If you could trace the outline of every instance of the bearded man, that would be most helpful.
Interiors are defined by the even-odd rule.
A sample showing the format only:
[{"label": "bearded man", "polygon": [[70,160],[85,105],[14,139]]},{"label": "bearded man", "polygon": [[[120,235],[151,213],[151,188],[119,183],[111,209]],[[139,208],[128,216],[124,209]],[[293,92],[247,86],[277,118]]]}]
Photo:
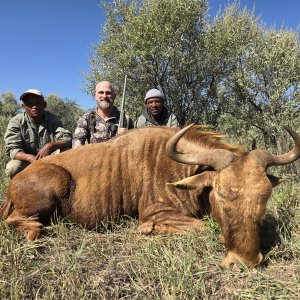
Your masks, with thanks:
[{"label": "bearded man", "polygon": [[97,105],[95,109],[83,115],[78,121],[73,137],[73,148],[81,146],[86,143],[96,143],[108,141],[110,139],[114,136],[134,127],[133,121],[129,116],[125,115],[123,128],[119,128],[120,112],[113,104],[116,97],[116,93],[112,84],[108,81],[101,81],[96,85],[95,92],[95,98]]}]

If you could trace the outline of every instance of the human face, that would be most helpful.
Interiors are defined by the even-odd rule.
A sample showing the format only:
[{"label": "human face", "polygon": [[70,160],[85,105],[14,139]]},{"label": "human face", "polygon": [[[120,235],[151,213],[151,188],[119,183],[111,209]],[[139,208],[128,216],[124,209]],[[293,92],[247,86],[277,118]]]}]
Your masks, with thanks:
[{"label": "human face", "polygon": [[111,108],[113,105],[116,95],[114,90],[110,82],[106,81],[102,81],[96,85],[95,98],[97,102],[97,106],[101,109],[103,110],[107,110]]},{"label": "human face", "polygon": [[148,98],[146,102],[146,106],[148,110],[148,113],[155,118],[160,116],[162,111],[163,105],[163,100],[159,98]]},{"label": "human face", "polygon": [[42,118],[46,107],[46,103],[42,97],[32,94],[28,94],[23,101],[22,107],[27,113],[32,120],[36,123],[35,121],[39,122]]}]

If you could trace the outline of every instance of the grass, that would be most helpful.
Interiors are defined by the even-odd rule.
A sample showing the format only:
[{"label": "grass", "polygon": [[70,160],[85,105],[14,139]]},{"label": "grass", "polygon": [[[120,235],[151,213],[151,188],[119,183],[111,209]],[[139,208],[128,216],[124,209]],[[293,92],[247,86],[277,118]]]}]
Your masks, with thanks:
[{"label": "grass", "polygon": [[[206,221],[206,233],[201,235],[193,233],[182,235],[156,235],[144,236],[137,233],[137,221],[124,217],[119,224],[113,224],[112,228],[106,228],[102,232],[88,231],[65,220],[58,219],[45,229],[45,234],[37,241],[27,242],[21,234],[8,227],[5,222],[0,221],[0,299],[144,299],[164,299],[168,300],[193,299],[300,299],[300,216],[299,181],[293,179],[273,189],[273,197],[269,200],[266,218],[262,227],[262,249],[266,258],[263,266],[250,270],[246,269],[236,272],[220,269],[220,263],[226,249],[218,242],[219,226],[209,217]],[[2,174],[0,180],[0,197],[2,202],[8,182]]]},{"label": "grass", "polygon": [[[14,231],[3,222],[0,223],[0,234],[1,238],[0,249],[1,260],[0,265],[0,299],[221,299],[299,299],[300,291],[299,281],[300,275],[300,265],[299,254],[300,250],[299,227],[299,204],[297,200],[296,189],[286,203],[273,203],[273,198],[270,202],[271,206],[263,229],[269,234],[270,244],[264,245],[267,265],[259,268],[237,272],[222,270],[219,265],[225,249],[218,241],[218,229],[212,220],[207,220],[207,234],[199,236],[195,234],[179,235],[164,235],[142,236],[137,233],[137,221],[125,217],[120,224],[114,224],[112,229],[100,233],[83,229],[64,220],[59,220],[47,228],[44,236],[35,242],[26,242],[21,234]],[[289,223],[283,223],[279,213],[283,209],[283,205],[290,207],[293,215]],[[291,187],[287,186],[278,190],[279,195]],[[276,191],[274,198],[278,196]]]}]

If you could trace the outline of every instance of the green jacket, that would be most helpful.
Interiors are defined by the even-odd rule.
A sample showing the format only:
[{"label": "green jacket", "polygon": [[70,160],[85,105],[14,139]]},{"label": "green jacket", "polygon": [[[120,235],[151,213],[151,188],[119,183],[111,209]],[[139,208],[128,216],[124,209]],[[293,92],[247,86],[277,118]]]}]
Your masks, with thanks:
[{"label": "green jacket", "polygon": [[162,112],[159,122],[155,122],[148,113],[146,106],[141,116],[140,115],[133,126],[137,128],[149,126],[161,126],[176,127],[180,127],[180,126],[176,117],[174,114],[170,114],[167,109],[164,106]]},{"label": "green jacket", "polygon": [[24,152],[29,154],[36,155],[41,147],[47,143],[60,140],[65,140],[68,144],[67,148],[72,148],[72,135],[68,130],[64,129],[62,124],[58,117],[51,113],[52,112],[45,111],[41,124],[39,126],[33,123],[27,113],[25,112],[20,113],[14,117],[10,120],[6,130],[4,138],[6,154],[13,160],[18,152]]}]

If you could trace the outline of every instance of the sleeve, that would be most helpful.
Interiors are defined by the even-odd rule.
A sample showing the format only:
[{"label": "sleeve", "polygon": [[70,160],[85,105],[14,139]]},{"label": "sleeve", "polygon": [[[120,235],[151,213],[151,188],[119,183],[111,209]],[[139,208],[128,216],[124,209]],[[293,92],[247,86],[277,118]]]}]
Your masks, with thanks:
[{"label": "sleeve", "polygon": [[57,127],[56,131],[55,132],[55,139],[56,141],[63,140],[66,142],[67,146],[67,148],[72,148],[72,136],[71,132],[62,127]]},{"label": "sleeve", "polygon": [[12,159],[14,159],[16,154],[19,152],[25,152],[23,146],[21,130],[20,126],[20,122],[18,118],[14,117],[9,122],[4,136],[5,146],[5,151],[8,156]]},{"label": "sleeve", "polygon": [[139,116],[139,118],[135,121],[134,126],[135,128],[139,128],[147,126],[146,125],[146,120],[144,116],[143,115]]},{"label": "sleeve", "polygon": [[89,131],[88,126],[87,117],[85,117],[85,115],[78,119],[76,130],[75,128],[75,130],[73,136],[73,148],[75,148],[84,145],[87,139]]},{"label": "sleeve", "polygon": [[57,116],[53,115],[52,117],[53,117],[52,121],[53,123],[52,127],[54,132],[53,131],[54,136],[54,140],[57,141],[63,140],[66,142],[67,146],[67,148],[71,148],[72,146],[72,136],[71,132],[64,128],[61,121]]}]

